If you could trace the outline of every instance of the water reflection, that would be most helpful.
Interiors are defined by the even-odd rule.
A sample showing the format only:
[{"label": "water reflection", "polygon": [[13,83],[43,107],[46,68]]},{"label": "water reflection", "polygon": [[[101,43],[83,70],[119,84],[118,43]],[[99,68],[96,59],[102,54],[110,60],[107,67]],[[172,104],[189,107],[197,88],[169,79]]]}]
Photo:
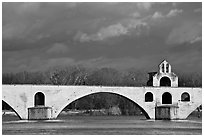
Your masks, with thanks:
[{"label": "water reflection", "polygon": [[39,121],[35,120],[9,120],[14,119],[12,115],[5,116],[5,114],[2,118],[2,133],[5,134],[35,134],[33,135],[46,134],[50,135],[52,134],[65,135],[63,134],[84,135],[90,134],[101,135],[122,135],[126,134],[141,135],[152,135],[159,134],[170,135],[172,134],[177,135],[181,134],[183,135],[188,134],[192,134],[194,135],[202,133],[202,122],[201,118],[193,117],[189,120],[174,120],[170,121],[160,120],[148,120],[143,116],[73,116],[59,115],[58,119],[50,120],[43,120]]}]

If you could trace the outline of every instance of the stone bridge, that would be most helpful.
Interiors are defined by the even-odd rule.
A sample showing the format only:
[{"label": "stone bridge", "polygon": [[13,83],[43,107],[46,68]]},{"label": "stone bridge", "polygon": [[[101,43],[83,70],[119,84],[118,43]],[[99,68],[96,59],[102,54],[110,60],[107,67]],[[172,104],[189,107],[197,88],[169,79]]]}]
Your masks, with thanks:
[{"label": "stone bridge", "polygon": [[202,104],[202,88],[166,87],[114,87],[92,86],[62,86],[40,85],[2,85],[2,100],[11,106],[13,109],[21,119],[29,119],[29,114],[28,109],[39,105],[51,108],[50,120],[51,119],[57,118],[61,111],[68,105],[74,101],[88,95],[103,92],[116,94],[124,97],[132,101],[139,106],[145,115],[149,119],[155,119],[159,113],[156,112],[158,107],[174,108],[169,110],[170,119],[186,119],[190,113],[196,109],[196,108]]}]

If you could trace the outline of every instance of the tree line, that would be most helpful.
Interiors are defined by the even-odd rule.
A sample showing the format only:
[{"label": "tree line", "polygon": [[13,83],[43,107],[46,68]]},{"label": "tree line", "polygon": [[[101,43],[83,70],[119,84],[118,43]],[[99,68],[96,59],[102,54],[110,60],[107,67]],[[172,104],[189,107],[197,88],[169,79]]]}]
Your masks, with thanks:
[{"label": "tree line", "polygon": [[148,78],[147,73],[143,71],[139,71],[132,69],[131,69],[124,71],[120,71],[116,69],[110,68],[91,69],[79,66],[69,66],[71,67],[51,69],[51,70],[46,71],[42,72],[29,72],[25,71],[16,73],[4,73],[2,77],[3,84],[35,84],[40,85],[38,84],[59,85],[85,85],[92,86],[90,85],[101,86],[145,86]]},{"label": "tree line", "polygon": [[[82,85],[93,86],[91,85],[100,86],[145,86],[147,85],[148,77],[148,72],[144,70],[137,70],[133,68],[132,68],[125,70],[119,70],[112,68],[97,68],[93,69],[87,68],[80,66],[69,66],[71,67],[59,68],[52,69],[42,72],[29,72],[25,71],[16,73],[3,73],[2,78],[2,84],[34,84],[38,85],[42,84],[53,85]],[[176,73],[179,78],[179,86],[184,87],[201,87],[202,85],[202,74],[196,73],[197,72],[191,73],[180,73],[178,72]]]}]

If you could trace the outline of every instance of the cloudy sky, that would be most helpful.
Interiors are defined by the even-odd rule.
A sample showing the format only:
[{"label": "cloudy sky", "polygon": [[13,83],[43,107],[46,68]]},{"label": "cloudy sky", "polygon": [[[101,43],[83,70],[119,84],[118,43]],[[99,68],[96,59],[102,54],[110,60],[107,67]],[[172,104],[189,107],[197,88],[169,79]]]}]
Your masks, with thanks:
[{"label": "cloudy sky", "polygon": [[45,3],[4,3],[2,7],[2,56],[3,72],[36,71],[42,71],[56,66],[83,65],[89,67],[109,67],[121,69],[133,68],[138,69],[143,69],[151,71],[156,70],[159,63],[165,58],[172,65],[172,69],[176,71],[189,72],[202,71],[202,3],[135,3]]}]

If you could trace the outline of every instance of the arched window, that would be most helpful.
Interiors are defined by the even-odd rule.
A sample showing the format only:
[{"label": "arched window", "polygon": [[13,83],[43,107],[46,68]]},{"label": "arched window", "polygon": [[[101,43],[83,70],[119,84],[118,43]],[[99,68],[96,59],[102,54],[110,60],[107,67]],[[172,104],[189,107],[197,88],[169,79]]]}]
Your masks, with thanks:
[{"label": "arched window", "polygon": [[171,86],[171,80],[167,77],[162,77],[160,80],[160,86]]},{"label": "arched window", "polygon": [[45,104],[45,97],[43,93],[41,92],[39,92],[35,94],[35,98],[34,105],[37,106],[44,106]]},{"label": "arched window", "polygon": [[162,104],[172,104],[172,95],[170,93],[166,92],[162,95]]},{"label": "arched window", "polygon": [[153,100],[153,94],[151,92],[147,92],[145,95],[145,102],[152,102]]},{"label": "arched window", "polygon": [[181,96],[181,101],[190,101],[190,95],[186,92],[184,92]]}]

